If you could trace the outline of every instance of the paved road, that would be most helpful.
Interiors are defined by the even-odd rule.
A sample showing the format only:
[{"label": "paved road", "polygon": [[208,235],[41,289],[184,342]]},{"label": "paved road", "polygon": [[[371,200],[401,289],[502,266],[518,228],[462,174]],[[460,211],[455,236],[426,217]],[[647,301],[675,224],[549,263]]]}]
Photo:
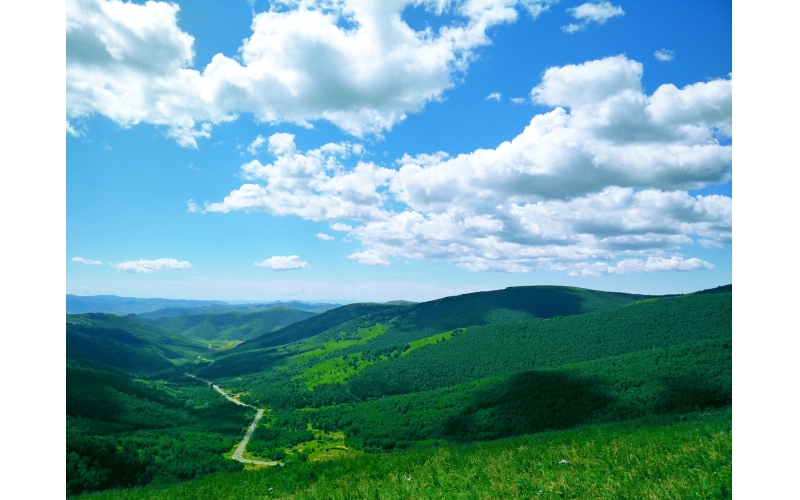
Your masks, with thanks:
[{"label": "paved road", "polygon": [[279,462],[270,462],[260,461],[243,458],[241,455],[245,450],[248,442],[256,427],[258,422],[264,413],[264,409],[258,409],[256,417],[249,428],[242,441],[237,448],[233,456],[233,459],[243,463],[257,464],[262,465],[279,465]]},{"label": "paved road", "polygon": [[201,381],[206,383],[218,392],[228,400],[238,405],[252,408],[257,410],[256,416],[250,426],[243,439],[238,446],[232,458],[234,460],[244,463],[259,465],[270,465],[268,466],[283,465],[279,462],[273,462],[253,460],[242,457],[242,453],[246,450],[246,447],[259,421],[263,415],[264,411],[253,406],[243,403],[229,394],[224,392],[221,388],[212,382],[189,373],[183,373],[187,376]]}]

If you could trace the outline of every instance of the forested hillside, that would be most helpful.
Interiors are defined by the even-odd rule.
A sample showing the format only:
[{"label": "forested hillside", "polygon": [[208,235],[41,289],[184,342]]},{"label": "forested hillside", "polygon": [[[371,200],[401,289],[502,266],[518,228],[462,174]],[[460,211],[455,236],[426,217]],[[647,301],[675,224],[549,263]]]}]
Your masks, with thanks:
[{"label": "forested hillside", "polygon": [[[356,304],[340,307],[276,329],[228,350],[213,350],[185,336],[141,323],[134,318],[105,315],[68,316],[67,336],[70,364],[68,368],[68,413],[71,492],[187,479],[189,472],[178,463],[189,463],[203,474],[224,468],[222,454],[230,451],[252,416],[202,384],[194,386],[181,372],[189,371],[218,384],[247,403],[267,411],[248,444],[247,456],[260,460],[279,460],[289,466],[268,473],[288,478],[297,467],[323,471],[307,464],[346,456],[366,467],[396,467],[398,458],[372,462],[359,456],[405,450],[446,449],[468,456],[465,444],[578,428],[591,429],[635,419],[675,419],[688,412],[725,411],[732,403],[732,286],[690,294],[658,297],[601,292],[563,287],[525,287],[451,297],[424,303]],[[218,333],[252,326],[259,315],[287,313],[286,307],[259,312],[175,316],[146,321],[196,336],[215,327]],[[148,450],[155,446],[135,460],[132,449]]]},{"label": "forested hillside", "polygon": [[280,306],[276,306],[259,312],[237,312],[194,314],[190,309],[188,314],[154,318],[143,316],[135,316],[135,320],[200,341],[219,340],[249,340],[275,331],[297,322],[316,316],[317,313]]},{"label": "forested hillside", "polygon": [[134,321],[130,318],[108,314],[66,315],[66,359],[92,360],[135,373],[149,373],[172,368],[176,362],[181,362],[209,352],[207,347],[184,336],[175,334]]},{"label": "forested hillside", "polygon": [[233,352],[240,352],[285,344],[317,335],[352,319],[405,307],[401,306],[372,303],[358,303],[344,306],[331,310],[285,328],[278,332],[251,340],[236,347]]},{"label": "forested hillside", "polygon": [[67,495],[110,488],[140,486],[153,482],[166,483],[191,479],[215,472],[241,470],[241,464],[222,457],[240,438],[252,411],[230,404],[205,387],[184,376],[185,381],[163,382],[134,379],[126,373],[69,362],[67,366],[66,402],[67,424],[66,459]]}]

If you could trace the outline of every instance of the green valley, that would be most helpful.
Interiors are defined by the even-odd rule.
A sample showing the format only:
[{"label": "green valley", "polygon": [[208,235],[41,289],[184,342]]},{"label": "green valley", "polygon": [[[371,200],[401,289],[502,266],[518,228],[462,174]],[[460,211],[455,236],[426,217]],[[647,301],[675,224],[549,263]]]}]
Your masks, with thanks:
[{"label": "green valley", "polygon": [[[603,292],[565,287],[522,287],[450,297],[423,303],[351,304],[298,319],[238,344],[227,332],[284,322],[288,308],[153,318],[91,314],[67,317],[68,494],[111,489],[113,498],[453,498],[467,491],[470,498],[661,498],[665,497],[729,498],[731,493],[732,285],[685,295],[653,296]],[[265,411],[248,440],[242,458],[282,464],[279,468],[240,463],[230,459],[254,417],[256,408]],[[212,341],[198,339],[208,324],[216,328]]]}]

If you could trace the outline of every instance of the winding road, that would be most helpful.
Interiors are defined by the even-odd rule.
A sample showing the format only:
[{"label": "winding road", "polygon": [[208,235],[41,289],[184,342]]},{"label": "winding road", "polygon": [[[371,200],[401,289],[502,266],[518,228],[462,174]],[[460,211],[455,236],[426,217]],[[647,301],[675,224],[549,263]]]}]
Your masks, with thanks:
[{"label": "winding road", "polygon": [[261,461],[243,458],[242,454],[246,449],[246,447],[259,421],[264,414],[264,410],[244,403],[233,397],[229,394],[224,392],[221,388],[212,382],[189,373],[184,373],[184,375],[206,383],[218,392],[228,400],[238,405],[252,408],[257,410],[256,416],[247,431],[243,439],[239,444],[231,459],[244,463],[258,465],[265,465],[269,466],[282,465],[279,461]]}]

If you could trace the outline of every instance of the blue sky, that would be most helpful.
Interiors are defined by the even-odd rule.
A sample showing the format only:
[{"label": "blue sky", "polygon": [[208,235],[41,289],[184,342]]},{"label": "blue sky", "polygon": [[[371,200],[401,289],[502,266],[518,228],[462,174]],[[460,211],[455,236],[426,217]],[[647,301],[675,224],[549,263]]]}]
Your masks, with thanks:
[{"label": "blue sky", "polygon": [[463,292],[519,285],[554,284],[646,293],[684,292],[731,283],[731,6],[729,2],[422,2],[324,2],[203,1],[139,4],[85,0],[67,3],[67,293],[242,300],[424,300]]}]

